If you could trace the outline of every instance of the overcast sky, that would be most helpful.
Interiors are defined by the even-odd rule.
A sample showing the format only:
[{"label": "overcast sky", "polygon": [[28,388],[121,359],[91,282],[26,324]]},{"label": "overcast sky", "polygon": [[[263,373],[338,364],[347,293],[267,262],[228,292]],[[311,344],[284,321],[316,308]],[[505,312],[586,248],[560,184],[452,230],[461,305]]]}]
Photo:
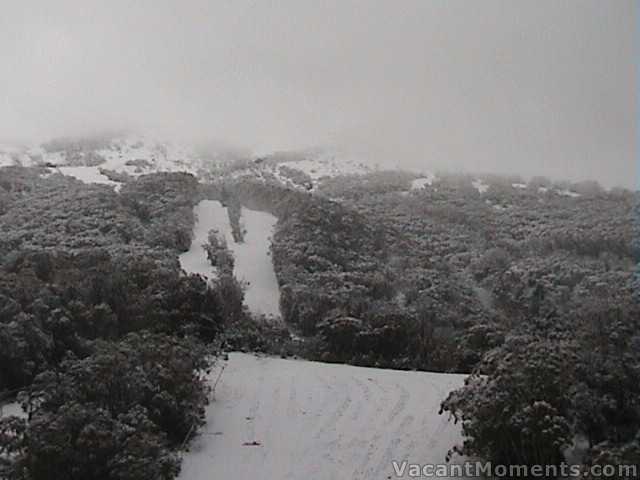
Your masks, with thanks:
[{"label": "overcast sky", "polygon": [[378,162],[430,169],[446,168],[598,179],[604,183],[636,186],[637,129],[636,57],[638,14],[634,0],[458,0],[290,0],[206,0],[56,1],[0,0],[0,138],[43,137],[117,127],[153,128],[177,135],[214,138],[262,151],[322,144],[338,144],[359,150]]}]

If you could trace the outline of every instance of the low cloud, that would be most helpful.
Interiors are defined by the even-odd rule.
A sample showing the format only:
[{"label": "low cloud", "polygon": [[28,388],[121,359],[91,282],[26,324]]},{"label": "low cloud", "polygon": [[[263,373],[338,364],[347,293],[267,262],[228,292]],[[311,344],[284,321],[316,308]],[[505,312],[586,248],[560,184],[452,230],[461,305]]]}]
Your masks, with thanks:
[{"label": "low cloud", "polygon": [[122,128],[153,129],[165,135],[195,139],[214,139],[260,152],[330,144],[357,151],[378,163],[416,168],[539,174],[573,179],[594,178],[605,184],[636,185],[637,111],[634,35],[638,13],[632,0],[604,2],[598,0],[469,2],[461,0],[347,1],[161,1],[155,0],[96,2],[62,0],[58,2],[26,1],[4,6],[0,26],[0,137],[11,139],[40,138]]}]

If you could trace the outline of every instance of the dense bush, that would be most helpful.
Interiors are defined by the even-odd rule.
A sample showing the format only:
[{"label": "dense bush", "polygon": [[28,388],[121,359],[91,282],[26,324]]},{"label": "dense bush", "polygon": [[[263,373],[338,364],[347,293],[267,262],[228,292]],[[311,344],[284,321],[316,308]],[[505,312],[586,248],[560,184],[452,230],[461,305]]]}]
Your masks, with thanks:
[{"label": "dense bush", "polygon": [[493,363],[484,376],[471,376],[463,389],[453,392],[443,404],[443,408],[452,413],[455,419],[462,421],[462,433],[466,437],[462,448],[458,447],[459,453],[479,456],[496,464],[533,465],[558,465],[563,459],[562,450],[572,443],[567,415],[570,404],[565,387],[571,380],[572,373],[566,366],[574,364],[571,358],[572,347],[565,342],[554,342],[522,336],[508,337],[504,344],[490,353]]},{"label": "dense bush", "polygon": [[182,275],[177,267],[169,267],[150,258],[125,255],[113,257],[103,250],[90,250],[71,254],[53,251],[41,252],[23,252],[6,265],[0,280],[0,389],[12,389],[27,385],[39,371],[60,361],[68,350],[81,357],[87,353],[87,341],[98,338],[116,339],[130,332],[144,329],[182,336],[195,335],[206,341],[211,341],[219,335],[226,320],[242,312],[242,295],[234,293],[234,287],[218,283],[213,287],[200,277]]},{"label": "dense bush", "polygon": [[201,345],[189,339],[180,340],[160,334],[130,334],[118,343],[99,341],[91,355],[83,359],[67,358],[56,369],[41,373],[24,396],[24,404],[31,413],[27,426],[15,427],[17,419],[1,419],[0,430],[11,428],[17,436],[10,441],[11,456],[4,466],[8,478],[38,480],[66,478],[121,479],[173,479],[179,471],[179,460],[170,450],[186,442],[203,422],[204,408],[207,403],[207,389],[200,373],[208,367],[206,353]]},{"label": "dense bush", "polygon": [[224,324],[243,315],[241,287],[236,282],[222,280],[212,283],[181,271],[176,256],[190,246],[194,220],[192,210],[200,195],[200,187],[192,175],[167,173],[129,179],[119,194],[105,186],[87,185],[59,174],[41,178],[39,169],[0,169],[0,320],[0,393],[12,393],[19,388],[30,417],[27,421],[14,418],[0,419],[0,477],[24,480],[78,478],[147,480],[175,478],[180,462],[174,451],[190,439],[201,424],[208,395],[201,375],[220,342]]},{"label": "dense bush", "polygon": [[555,315],[514,328],[521,333],[508,335],[503,344],[486,352],[477,373],[468,378],[464,387],[451,393],[443,403],[443,411],[449,411],[457,421],[461,421],[465,442],[453,449],[459,453],[481,457],[497,463],[516,464],[556,464],[565,460],[564,449],[572,445],[576,439],[585,438],[589,447],[578,460],[587,463],[632,463],[638,459],[638,435],[640,430],[640,328],[637,304],[630,299],[629,292],[622,292],[615,307],[592,302],[566,315]]}]

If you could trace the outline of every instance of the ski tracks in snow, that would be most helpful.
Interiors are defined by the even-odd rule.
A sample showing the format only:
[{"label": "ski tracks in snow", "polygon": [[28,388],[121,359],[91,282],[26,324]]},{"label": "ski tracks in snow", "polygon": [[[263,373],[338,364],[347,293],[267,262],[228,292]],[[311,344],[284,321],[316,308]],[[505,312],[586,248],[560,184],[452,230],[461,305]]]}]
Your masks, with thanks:
[{"label": "ski tracks in snow", "polygon": [[250,480],[259,478],[267,480],[370,480],[395,478],[392,462],[443,463],[448,449],[460,440],[459,428],[437,414],[440,404],[447,392],[462,385],[464,376],[456,375],[395,371],[254,356],[231,353],[228,365],[217,387],[215,398],[207,410],[207,424],[184,458],[181,480],[227,479]]}]

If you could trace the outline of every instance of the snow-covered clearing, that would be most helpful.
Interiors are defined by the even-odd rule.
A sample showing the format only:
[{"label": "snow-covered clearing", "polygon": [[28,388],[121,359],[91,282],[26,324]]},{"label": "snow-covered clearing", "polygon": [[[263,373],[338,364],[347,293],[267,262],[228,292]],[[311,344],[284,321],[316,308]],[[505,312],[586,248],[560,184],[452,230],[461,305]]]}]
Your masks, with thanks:
[{"label": "snow-covered clearing", "polygon": [[114,187],[116,191],[120,191],[121,183],[110,180],[108,177],[100,173],[99,167],[80,166],[78,167],[59,167],[58,170],[64,175],[73,177],[87,184],[93,183],[109,185]]},{"label": "snow-covered clearing", "polygon": [[[392,461],[415,463],[444,463],[448,449],[461,440],[459,428],[438,412],[440,403],[450,391],[463,385],[464,375],[398,371],[262,357],[233,353],[215,391],[214,399],[207,409],[207,423],[185,455],[180,480],[232,479],[241,480],[324,480],[366,480],[395,478]],[[212,381],[218,376],[214,371]]]},{"label": "snow-covered clearing", "polygon": [[561,190],[557,191],[557,193],[562,196],[565,196],[573,198],[577,198],[581,196],[582,195],[578,193],[567,189],[563,190]]},{"label": "snow-covered clearing", "polygon": [[427,176],[419,178],[413,180],[411,184],[411,190],[416,190],[425,188],[425,186],[431,186],[436,179],[435,175],[431,174],[428,174]]},{"label": "snow-covered clearing", "polygon": [[0,417],[15,416],[22,418],[26,418],[26,414],[18,403],[7,403],[9,404],[0,405]]},{"label": "snow-covered clearing", "polygon": [[233,238],[226,208],[216,201],[204,200],[193,209],[197,219],[194,229],[194,236],[190,250],[179,257],[182,268],[187,272],[200,274],[211,278],[215,277],[215,271],[209,263],[205,251],[202,246],[207,240],[209,231],[215,229],[226,242],[235,259],[234,274],[238,280],[246,282],[245,302],[252,313],[279,316],[279,288],[269,250],[270,242],[277,220],[276,216],[266,213],[242,208],[240,221],[245,231],[244,243],[236,243]]},{"label": "snow-covered clearing", "polygon": [[194,207],[194,214],[196,218],[191,246],[189,250],[179,256],[179,261],[182,269],[189,273],[201,275],[208,278],[215,278],[215,272],[207,258],[206,252],[202,245],[208,242],[208,232],[213,229],[217,230],[224,239],[231,238],[231,230],[226,209],[219,201],[204,200]]},{"label": "snow-covered clearing", "polygon": [[252,312],[280,316],[279,303],[280,296],[279,288],[269,249],[277,218],[271,214],[247,209],[243,207],[241,211],[241,222],[246,231],[243,243],[235,243],[232,238],[227,238],[228,245],[235,259],[234,273],[237,279],[247,282],[245,294],[245,302]]},{"label": "snow-covered clearing", "polygon": [[489,190],[489,185],[485,184],[482,180],[478,179],[472,181],[472,184],[475,189],[481,194],[485,193]]}]

